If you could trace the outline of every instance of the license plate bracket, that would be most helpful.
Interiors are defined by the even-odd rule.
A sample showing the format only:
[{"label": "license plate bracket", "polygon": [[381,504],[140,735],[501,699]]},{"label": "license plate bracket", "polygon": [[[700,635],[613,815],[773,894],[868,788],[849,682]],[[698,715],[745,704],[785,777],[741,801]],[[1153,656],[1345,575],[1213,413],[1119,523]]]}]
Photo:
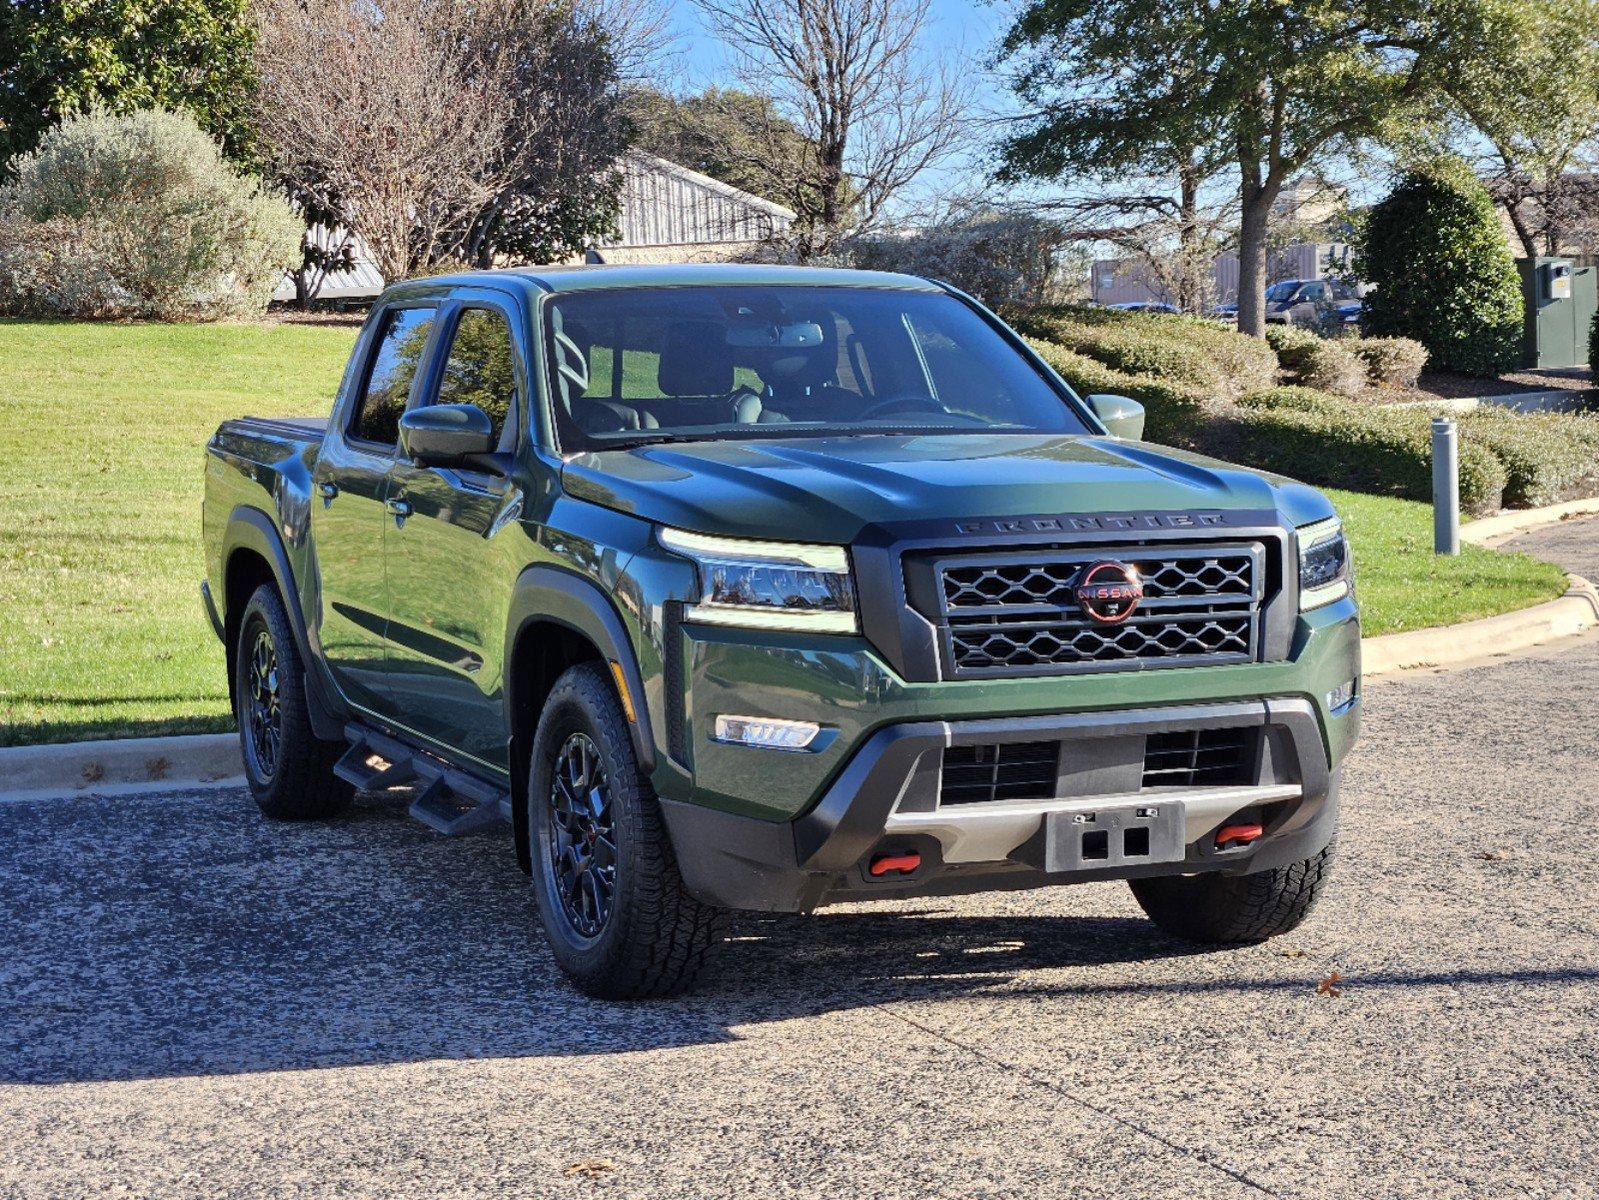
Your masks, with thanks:
[{"label": "license plate bracket", "polygon": [[1045,871],[1068,872],[1178,862],[1186,857],[1184,806],[1180,800],[1152,800],[1094,807],[1084,806],[1048,814],[1045,825]]}]

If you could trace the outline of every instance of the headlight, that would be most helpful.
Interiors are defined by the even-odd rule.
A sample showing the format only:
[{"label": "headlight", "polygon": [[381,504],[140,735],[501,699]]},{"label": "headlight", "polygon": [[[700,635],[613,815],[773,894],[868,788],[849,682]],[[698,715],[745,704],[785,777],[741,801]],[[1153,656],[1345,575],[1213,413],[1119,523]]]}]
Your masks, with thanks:
[{"label": "headlight", "polygon": [[1352,592],[1353,570],[1349,548],[1338,518],[1332,518],[1297,530],[1300,568],[1300,611],[1308,611],[1342,599]]},{"label": "headlight", "polygon": [[662,545],[697,562],[702,597],[685,612],[689,620],[732,626],[851,634],[858,631],[854,590],[847,554],[844,547],[723,538],[664,528],[659,535]]}]

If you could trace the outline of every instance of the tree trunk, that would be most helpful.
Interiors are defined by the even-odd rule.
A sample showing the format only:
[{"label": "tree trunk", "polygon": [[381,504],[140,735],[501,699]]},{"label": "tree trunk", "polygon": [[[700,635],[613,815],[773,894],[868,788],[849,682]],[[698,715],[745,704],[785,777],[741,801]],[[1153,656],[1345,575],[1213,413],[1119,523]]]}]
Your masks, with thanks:
[{"label": "tree trunk", "polygon": [[1198,194],[1199,188],[1198,169],[1193,155],[1189,154],[1179,167],[1179,183],[1180,189],[1178,222],[1179,254],[1178,306],[1183,312],[1193,315],[1201,315],[1203,284],[1199,274],[1202,269],[1198,244]]},{"label": "tree trunk", "polygon": [[1265,296],[1267,265],[1267,239],[1271,209],[1277,189],[1252,183],[1246,179],[1243,190],[1238,252],[1239,264],[1237,327],[1241,333],[1263,338],[1265,330]]}]

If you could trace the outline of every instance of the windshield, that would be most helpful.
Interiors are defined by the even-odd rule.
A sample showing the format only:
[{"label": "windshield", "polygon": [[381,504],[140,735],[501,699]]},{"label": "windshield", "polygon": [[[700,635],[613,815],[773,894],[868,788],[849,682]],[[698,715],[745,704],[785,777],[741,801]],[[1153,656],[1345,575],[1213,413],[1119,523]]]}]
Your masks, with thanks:
[{"label": "windshield", "polygon": [[658,441],[875,433],[1018,432],[1085,433],[1089,429],[1058,391],[976,311],[948,293],[793,285],[609,289],[559,296],[547,305],[546,335],[562,449],[583,450]]},{"label": "windshield", "polygon": [[1266,289],[1265,297],[1268,301],[1277,302],[1292,299],[1302,282],[1298,280],[1277,281]]}]

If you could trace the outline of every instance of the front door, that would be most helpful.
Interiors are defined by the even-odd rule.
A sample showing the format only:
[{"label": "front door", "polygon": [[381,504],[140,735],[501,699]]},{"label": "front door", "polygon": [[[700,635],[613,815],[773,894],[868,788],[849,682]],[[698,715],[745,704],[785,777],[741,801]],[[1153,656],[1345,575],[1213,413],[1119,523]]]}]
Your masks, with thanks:
[{"label": "front door", "polygon": [[353,385],[357,390],[340,426],[329,431],[314,468],[310,523],[316,556],[315,596],[310,599],[323,661],[345,700],[364,709],[386,715],[391,711],[391,694],[385,683],[385,616],[387,601],[384,573],[383,542],[392,520],[386,509],[397,441],[398,420],[407,405],[436,318],[434,306],[389,308],[383,315],[364,364]]},{"label": "front door", "polygon": [[[388,530],[384,556],[389,589],[387,673],[403,723],[426,738],[502,771],[508,764],[503,699],[503,650],[510,585],[519,566],[512,545],[520,494],[509,478],[488,472],[422,467],[400,456],[392,472],[389,499],[401,511]],[[510,310],[492,292],[468,293],[441,316],[441,365],[415,403],[475,404],[491,417],[501,450],[513,454],[525,410]]]}]

